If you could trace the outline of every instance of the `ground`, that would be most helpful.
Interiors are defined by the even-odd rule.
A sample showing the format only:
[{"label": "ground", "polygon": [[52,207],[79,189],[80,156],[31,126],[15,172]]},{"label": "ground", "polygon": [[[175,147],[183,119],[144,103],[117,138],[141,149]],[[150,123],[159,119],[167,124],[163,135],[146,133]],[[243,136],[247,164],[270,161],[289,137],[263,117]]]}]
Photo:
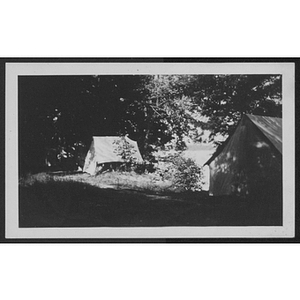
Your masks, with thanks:
[{"label": "ground", "polygon": [[145,175],[134,175],[130,173],[117,173],[113,172],[94,176],[82,173],[78,174],[53,174],[41,173],[20,179],[19,214],[20,227],[104,227],[187,226],[258,226],[281,225],[282,221],[280,205],[278,205],[278,200],[261,198],[219,197],[210,197],[207,192],[179,192],[168,182],[160,180],[151,174]]}]

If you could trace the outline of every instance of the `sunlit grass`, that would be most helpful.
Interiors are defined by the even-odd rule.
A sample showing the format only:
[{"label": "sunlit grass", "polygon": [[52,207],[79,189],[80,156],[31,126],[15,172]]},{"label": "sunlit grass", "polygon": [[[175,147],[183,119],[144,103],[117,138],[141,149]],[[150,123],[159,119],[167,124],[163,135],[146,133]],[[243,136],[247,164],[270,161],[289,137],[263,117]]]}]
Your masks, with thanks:
[{"label": "sunlit grass", "polygon": [[95,176],[91,176],[85,173],[67,174],[50,174],[46,173],[30,174],[25,177],[20,179],[20,186],[31,186],[37,183],[46,183],[51,181],[58,182],[79,182],[102,188],[126,189],[143,190],[158,192],[172,191],[176,190],[171,181],[167,180],[162,180],[158,175],[154,174],[138,174],[134,172],[108,172]]}]

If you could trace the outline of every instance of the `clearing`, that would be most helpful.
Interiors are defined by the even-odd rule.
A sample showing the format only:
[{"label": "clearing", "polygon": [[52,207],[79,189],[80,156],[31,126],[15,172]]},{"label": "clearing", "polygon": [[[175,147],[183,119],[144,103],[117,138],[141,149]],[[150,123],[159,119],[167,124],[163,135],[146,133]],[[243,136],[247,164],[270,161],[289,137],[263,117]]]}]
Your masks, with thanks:
[{"label": "clearing", "polygon": [[120,227],[173,226],[282,226],[282,218],[281,199],[269,198],[245,198],[228,196],[220,197],[210,197],[207,192],[179,192],[167,181],[158,180],[154,175],[140,175],[129,173],[110,172],[93,177],[86,174],[40,173],[20,179],[19,192],[19,221],[20,227]]}]

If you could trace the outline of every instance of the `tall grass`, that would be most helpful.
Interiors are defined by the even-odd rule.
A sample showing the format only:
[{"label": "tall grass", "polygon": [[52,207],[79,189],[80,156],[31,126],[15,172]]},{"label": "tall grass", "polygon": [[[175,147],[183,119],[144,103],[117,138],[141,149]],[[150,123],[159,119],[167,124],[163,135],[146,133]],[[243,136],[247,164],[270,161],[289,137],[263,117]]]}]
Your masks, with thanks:
[{"label": "tall grass", "polygon": [[53,176],[44,172],[41,173],[33,174],[30,173],[24,176],[19,179],[19,184],[22,186],[31,186],[35,184],[36,183],[48,183],[48,182],[53,180]]},{"label": "tall grass", "polygon": [[30,174],[20,179],[20,186],[31,186],[37,183],[60,182],[79,182],[102,188],[126,189],[141,190],[145,190],[149,191],[158,192],[174,191],[174,187],[170,180],[162,180],[158,175],[154,174],[137,174],[134,172],[106,172],[108,173],[103,173],[96,176],[91,176],[85,173],[67,174],[48,174],[46,173]]}]

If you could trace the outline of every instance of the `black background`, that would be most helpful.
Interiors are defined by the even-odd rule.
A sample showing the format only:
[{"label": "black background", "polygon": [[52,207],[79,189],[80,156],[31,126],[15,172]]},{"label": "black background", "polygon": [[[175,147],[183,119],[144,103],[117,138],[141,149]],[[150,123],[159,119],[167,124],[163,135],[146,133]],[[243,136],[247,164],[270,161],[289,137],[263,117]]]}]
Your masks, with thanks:
[{"label": "black background", "polygon": [[[298,194],[299,191],[297,183],[298,173],[298,164],[299,160],[297,155],[299,144],[299,137],[296,135],[299,127],[299,119],[297,118],[299,95],[300,58],[0,58],[0,110],[2,114],[1,123],[2,138],[0,139],[1,169],[0,226],[0,243],[300,243],[300,214]],[[39,62],[44,63],[48,62],[70,63],[78,62],[83,63],[98,63],[102,62],[106,63],[119,62],[141,62],[146,63],[157,62],[161,63],[165,62],[172,63],[220,63],[224,62],[231,63],[235,62],[244,63],[264,63],[268,62],[273,63],[278,63],[282,62],[291,63],[295,63],[295,148],[296,155],[295,160],[296,165],[295,170],[295,238],[175,238],[153,239],[67,239],[6,239],[5,236],[5,64],[10,62],[27,63],[35,63]]]}]

